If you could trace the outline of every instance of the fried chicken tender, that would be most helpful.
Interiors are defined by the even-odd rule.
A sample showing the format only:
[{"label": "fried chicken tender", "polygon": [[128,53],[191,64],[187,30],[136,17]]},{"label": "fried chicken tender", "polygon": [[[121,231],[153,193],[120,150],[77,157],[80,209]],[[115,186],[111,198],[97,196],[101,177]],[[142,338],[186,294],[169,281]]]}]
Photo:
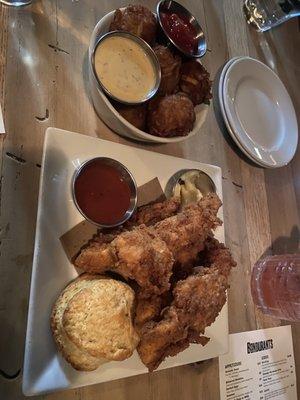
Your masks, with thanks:
[{"label": "fried chicken tender", "polygon": [[190,343],[198,343],[205,345],[209,339],[204,336],[205,328],[213,323],[224,305],[226,301],[226,289],[229,287],[228,282],[228,276],[230,271],[236,264],[232,258],[229,251],[223,244],[219,243],[216,239],[208,238],[205,244],[205,262],[208,267],[198,267],[195,274],[188,277],[184,280],[177,282],[172,292],[173,300],[168,307],[163,310],[161,316],[161,320],[157,320],[148,321],[142,328],[136,327],[140,330],[141,340],[138,348],[138,352],[143,363],[148,367],[149,371],[155,370],[166,357],[175,355],[188,347]]},{"label": "fried chicken tender", "polygon": [[[114,251],[107,246],[109,244],[119,235],[135,228],[141,225],[151,226],[161,220],[172,216],[178,212],[181,206],[180,199],[176,198],[172,198],[161,202],[155,203],[140,207],[133,217],[129,220],[120,228],[114,228],[104,231],[99,232],[93,239],[88,246],[81,251],[80,255],[76,258],[74,262],[76,266],[85,270],[96,273],[99,272],[98,265],[113,265],[118,262],[118,258],[115,255]],[[119,264],[117,272],[121,271]],[[115,270],[116,266],[110,269]],[[163,242],[162,247],[166,246]],[[163,271],[163,266],[161,268]]]},{"label": "fried chicken tender", "polygon": [[172,271],[172,267],[174,260],[171,252],[164,241],[163,242],[153,228],[142,225],[132,231],[124,232],[116,237],[110,244],[103,244],[98,247],[94,244],[83,250],[77,258],[75,262],[76,266],[90,273],[101,273],[109,270],[118,273],[126,279],[131,279],[136,281],[138,285],[142,287],[146,293],[160,294],[169,289],[169,282]]},{"label": "fried chicken tender", "polygon": [[173,298],[171,290],[167,291],[160,295],[145,296],[144,290],[138,290],[136,297],[136,310],[134,322],[135,328],[138,330],[142,328],[147,322],[159,319],[161,312],[165,307],[169,306]]},{"label": "fried chicken tender", "polygon": [[173,290],[174,300],[169,308],[165,310],[162,321],[156,322],[149,322],[145,324],[141,331],[141,340],[137,350],[142,361],[148,368],[150,372],[156,369],[159,365],[167,356],[176,354],[186,348],[190,340],[189,335],[193,337],[193,342],[199,341],[204,332],[206,327],[212,323],[218,315],[226,301],[226,290],[228,286],[226,278],[214,271],[203,274],[199,273],[191,276],[185,280],[178,283]]},{"label": "fried chicken tender", "polygon": [[177,197],[173,197],[169,199],[162,202],[156,203],[151,204],[140,207],[135,215],[131,219],[126,222],[124,226],[126,229],[131,228],[135,226],[143,224],[147,226],[151,226],[158,222],[174,215],[178,213],[180,209],[181,205],[180,199]]},{"label": "fried chicken tender", "polygon": [[[204,249],[199,255],[195,262],[196,264],[190,263],[183,265],[176,262],[173,266],[172,275],[170,281],[172,289],[159,296],[144,297],[143,292],[138,292],[136,299],[137,306],[136,307],[135,323],[136,329],[140,330],[145,323],[151,321],[158,321],[162,310],[166,307],[170,305],[173,299],[172,290],[179,281],[184,281],[189,276],[196,273],[200,273],[203,274],[209,267],[209,272],[215,271],[219,274],[228,278],[231,270],[236,264],[232,258],[229,249],[222,243],[212,237],[208,237],[205,242]],[[190,331],[188,343],[199,343],[193,339]],[[202,336],[201,338],[201,344],[203,341]],[[195,265],[200,265],[196,267]]]},{"label": "fried chicken tender", "polygon": [[149,321],[153,320],[158,316],[159,316],[163,306],[162,307],[163,300],[162,296],[154,295],[150,297],[144,297],[143,291],[136,296],[136,313],[134,323],[136,328],[142,328],[145,323]]},{"label": "fried chicken tender", "polygon": [[197,255],[209,233],[221,223],[216,215],[222,203],[216,194],[210,194],[195,204],[189,205],[180,213],[157,223],[152,227],[140,226],[130,231],[122,233],[114,238],[112,242],[108,244],[93,243],[81,251],[75,262],[75,266],[92,273],[102,273],[108,270],[118,273],[127,279],[133,279],[144,289],[146,294],[160,294],[168,290],[170,286],[169,282],[172,272],[173,261],[187,262]]},{"label": "fried chicken tender", "polygon": [[209,194],[203,198],[197,203],[186,206],[181,213],[157,223],[155,226],[156,231],[162,240],[166,242],[173,255],[175,260],[181,264],[186,264],[196,259],[197,254],[203,249],[205,240],[212,230],[222,223],[216,216],[219,209],[222,203],[217,195],[213,194]]},{"label": "fried chicken tender", "polygon": [[139,225],[143,225],[150,226],[164,219],[174,215],[179,211],[181,204],[180,199],[176,197],[172,198],[164,201],[143,206],[139,207],[136,213],[127,221],[126,221],[122,227],[107,229],[104,231],[99,231],[90,243],[90,247],[95,247],[95,249],[99,249],[101,245],[110,243],[120,234],[126,231],[131,230]]},{"label": "fried chicken tender", "polygon": [[230,273],[231,269],[236,266],[236,264],[232,257],[228,248],[222,243],[221,243],[216,239],[212,237],[208,237],[205,242],[205,246],[204,251],[200,255],[199,259],[197,260],[198,264],[204,267],[208,267],[212,270],[215,270],[226,278],[228,278]]},{"label": "fried chicken tender", "polygon": [[200,273],[190,276],[186,280],[178,282],[173,292],[174,298],[174,306],[183,313],[181,317],[188,326],[189,330],[203,334],[206,327],[212,324],[226,302],[226,290],[229,286],[227,280],[223,275],[219,275],[216,270],[208,268]]}]

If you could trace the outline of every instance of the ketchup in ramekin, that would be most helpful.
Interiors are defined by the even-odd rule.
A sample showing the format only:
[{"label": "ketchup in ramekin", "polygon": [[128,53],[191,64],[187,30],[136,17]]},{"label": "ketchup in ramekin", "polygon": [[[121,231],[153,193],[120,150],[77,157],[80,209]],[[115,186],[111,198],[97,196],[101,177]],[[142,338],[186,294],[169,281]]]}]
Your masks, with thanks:
[{"label": "ketchup in ramekin", "polygon": [[195,27],[191,24],[186,16],[182,14],[180,15],[171,12],[165,11],[166,12],[161,12],[160,16],[161,22],[165,30],[168,35],[184,52],[192,54],[196,52],[198,44],[197,33]]},{"label": "ketchup in ramekin", "polygon": [[78,209],[85,218],[91,222],[101,227],[113,227],[124,223],[132,214],[136,206],[136,184],[130,172],[121,164],[117,161],[112,159],[99,157],[85,162],[76,172],[73,181],[73,195],[75,203]]},{"label": "ketchup in ramekin", "polygon": [[204,33],[199,23],[193,14],[189,10],[179,3],[173,0],[160,0],[157,5],[157,18],[160,28],[160,39],[169,46],[173,47],[180,52],[186,57],[191,58],[200,58],[205,54],[207,47]]}]

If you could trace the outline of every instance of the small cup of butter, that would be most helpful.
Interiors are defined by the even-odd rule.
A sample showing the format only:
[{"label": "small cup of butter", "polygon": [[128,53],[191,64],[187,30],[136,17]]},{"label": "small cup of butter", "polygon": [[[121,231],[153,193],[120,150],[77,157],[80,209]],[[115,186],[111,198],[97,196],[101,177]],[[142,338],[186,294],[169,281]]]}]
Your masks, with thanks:
[{"label": "small cup of butter", "polygon": [[96,44],[92,56],[92,62],[93,72],[100,87],[105,93],[115,100],[127,104],[139,104],[145,102],[155,95],[160,84],[161,76],[160,66],[157,58],[154,52],[148,44],[142,39],[130,33],[118,31],[114,31],[106,34],[101,37]]}]

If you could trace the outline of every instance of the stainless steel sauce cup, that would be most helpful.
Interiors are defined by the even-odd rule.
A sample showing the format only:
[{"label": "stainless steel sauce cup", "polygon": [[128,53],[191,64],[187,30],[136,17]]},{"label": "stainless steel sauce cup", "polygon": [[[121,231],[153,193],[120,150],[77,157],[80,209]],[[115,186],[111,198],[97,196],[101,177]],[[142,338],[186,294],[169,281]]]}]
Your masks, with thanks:
[{"label": "stainless steel sauce cup", "polygon": [[[100,228],[112,228],[121,225],[127,221],[133,214],[137,206],[137,186],[134,178],[130,171],[122,164],[118,161],[110,158],[102,157],[97,157],[86,161],[81,164],[76,170],[73,176],[72,183],[72,194],[74,202],[78,210],[86,220],[99,227]],[[125,213],[122,219],[116,223],[112,224],[101,224],[90,219],[83,211],[80,207],[77,201],[76,197],[75,188],[75,184],[77,179],[87,166],[95,161],[95,160],[100,161],[105,165],[112,166],[119,172],[122,177],[127,183],[129,187],[130,191],[130,202],[129,207]]]},{"label": "stainless steel sauce cup", "polygon": [[[137,36],[127,32],[119,31],[113,31],[105,34],[96,42],[95,46],[91,55],[90,62],[92,66],[93,74],[99,86],[103,92],[113,99],[121,103],[129,105],[141,104],[149,100],[157,93],[161,80],[161,70],[159,62],[152,48],[144,40]],[[95,67],[95,54],[98,46],[105,40],[110,37],[115,37],[115,36],[128,38],[132,40],[142,47],[152,64],[154,70],[155,78],[155,82],[153,88],[149,91],[145,97],[140,100],[136,102],[132,102],[121,99],[117,97],[106,88],[102,83],[97,74]]]}]

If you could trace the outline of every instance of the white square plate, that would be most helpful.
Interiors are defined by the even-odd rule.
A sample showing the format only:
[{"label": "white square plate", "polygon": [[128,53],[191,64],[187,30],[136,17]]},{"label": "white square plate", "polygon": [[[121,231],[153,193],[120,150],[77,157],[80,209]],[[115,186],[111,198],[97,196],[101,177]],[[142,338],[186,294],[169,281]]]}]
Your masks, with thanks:
[{"label": "white square plate", "polygon": [[[120,362],[108,362],[92,372],[79,372],[73,369],[58,353],[51,334],[49,321],[52,305],[64,287],[79,274],[68,260],[59,239],[62,235],[81,221],[82,217],[72,200],[71,181],[74,171],[83,161],[98,156],[110,157],[118,160],[126,166],[134,175],[137,185],[141,185],[157,177],[164,189],[170,176],[182,168],[198,168],[206,172],[213,180],[217,188],[218,195],[222,198],[222,170],[218,167],[155,153],[54,128],[48,128],[46,132],[41,174],[34,257],[32,274],[23,377],[23,391],[25,395],[36,395],[40,393],[84,386],[140,374],[148,372],[135,351],[130,359]],[[228,344],[228,312],[226,303],[214,324],[206,329],[205,334],[211,339],[205,347],[193,344],[183,352],[163,362],[159,369],[169,368],[215,357],[227,352]],[[220,241],[224,241],[224,227],[219,227],[215,235]],[[222,209],[218,215],[222,220]]]}]

